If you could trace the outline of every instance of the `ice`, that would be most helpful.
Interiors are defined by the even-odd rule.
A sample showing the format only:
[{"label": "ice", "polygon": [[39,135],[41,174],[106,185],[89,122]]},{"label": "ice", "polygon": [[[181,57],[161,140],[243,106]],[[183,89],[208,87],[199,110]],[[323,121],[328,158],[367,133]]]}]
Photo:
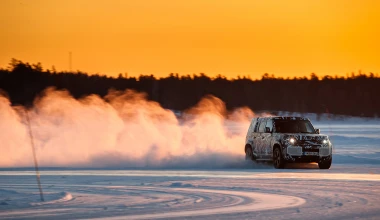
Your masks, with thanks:
[{"label": "ice", "polygon": [[[74,170],[41,171],[44,193],[46,201],[40,202],[33,171],[0,171],[0,187],[2,191],[2,200],[6,199],[7,205],[0,205],[0,219],[98,219],[150,219],[167,218],[220,219],[269,219],[273,218],[278,219],[308,219],[332,217],[338,219],[345,217],[356,218],[359,213],[354,211],[361,209],[360,215],[366,218],[379,217],[380,187],[380,175],[378,167],[352,167],[348,165],[338,165],[330,170],[321,170],[310,167],[303,169],[290,169],[278,171],[274,169],[230,170]],[[63,175],[68,177],[62,179]]]}]

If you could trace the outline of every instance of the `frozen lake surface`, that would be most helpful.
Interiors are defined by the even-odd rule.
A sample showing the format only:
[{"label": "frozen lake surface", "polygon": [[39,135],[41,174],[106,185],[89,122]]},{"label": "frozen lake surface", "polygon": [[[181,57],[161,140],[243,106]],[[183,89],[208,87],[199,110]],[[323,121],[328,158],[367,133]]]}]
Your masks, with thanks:
[{"label": "frozen lake surface", "polygon": [[42,179],[45,202],[40,202],[38,191],[33,171],[2,171],[0,175],[0,219],[80,219],[97,218],[112,219],[162,219],[175,218],[182,219],[187,218],[198,219],[352,219],[356,218],[371,219],[380,219],[380,171],[378,167],[354,166],[336,166],[330,170],[320,170],[311,165],[300,169],[288,169],[279,171],[271,168],[248,170],[124,170],[58,170],[42,171]]}]

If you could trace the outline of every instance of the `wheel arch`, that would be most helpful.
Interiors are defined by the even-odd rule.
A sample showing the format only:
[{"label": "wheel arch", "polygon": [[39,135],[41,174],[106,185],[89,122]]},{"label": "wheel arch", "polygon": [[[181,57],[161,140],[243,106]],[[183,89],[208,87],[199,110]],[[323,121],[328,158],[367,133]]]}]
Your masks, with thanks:
[{"label": "wheel arch", "polygon": [[275,148],[279,148],[281,153],[282,153],[282,149],[280,143],[274,143],[272,147],[272,152],[273,152]]},{"label": "wheel arch", "polygon": [[247,143],[246,143],[245,147],[244,152],[246,152],[248,148],[252,148],[250,149],[253,150],[251,144]]}]

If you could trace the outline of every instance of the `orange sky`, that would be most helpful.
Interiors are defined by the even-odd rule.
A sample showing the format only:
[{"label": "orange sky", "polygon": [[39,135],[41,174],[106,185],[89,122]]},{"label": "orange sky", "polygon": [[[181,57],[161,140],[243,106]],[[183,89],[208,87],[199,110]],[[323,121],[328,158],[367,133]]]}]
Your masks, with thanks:
[{"label": "orange sky", "polygon": [[57,70],[69,70],[69,52],[72,52],[73,69],[94,73],[105,73],[111,75],[128,72],[129,75],[150,74],[165,76],[171,72],[183,74],[204,73],[213,76],[219,73],[228,77],[235,77],[239,75],[249,75],[253,78],[259,77],[266,72],[280,76],[303,76],[315,72],[319,75],[332,74],[344,75],[349,72],[361,70],[365,72],[380,73],[380,1],[373,0],[221,0],[78,0],[0,0],[0,67],[6,67],[12,57],[32,63],[41,62],[45,68],[51,68],[53,64]]}]

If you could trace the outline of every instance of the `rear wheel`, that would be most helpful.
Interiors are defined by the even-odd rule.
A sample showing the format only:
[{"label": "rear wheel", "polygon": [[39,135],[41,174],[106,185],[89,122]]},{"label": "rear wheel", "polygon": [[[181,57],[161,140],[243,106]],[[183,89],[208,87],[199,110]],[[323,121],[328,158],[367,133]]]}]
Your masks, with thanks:
[{"label": "rear wheel", "polygon": [[322,161],[319,162],[318,165],[320,169],[329,169],[331,166],[332,162],[332,158],[330,158],[330,159]]},{"label": "rear wheel", "polygon": [[253,156],[252,149],[249,145],[249,147],[246,147],[246,155],[245,159],[248,160],[253,160]]},{"label": "rear wheel", "polygon": [[285,167],[285,162],[282,156],[280,148],[276,147],[273,152],[273,162],[274,168],[279,169],[281,169]]}]

